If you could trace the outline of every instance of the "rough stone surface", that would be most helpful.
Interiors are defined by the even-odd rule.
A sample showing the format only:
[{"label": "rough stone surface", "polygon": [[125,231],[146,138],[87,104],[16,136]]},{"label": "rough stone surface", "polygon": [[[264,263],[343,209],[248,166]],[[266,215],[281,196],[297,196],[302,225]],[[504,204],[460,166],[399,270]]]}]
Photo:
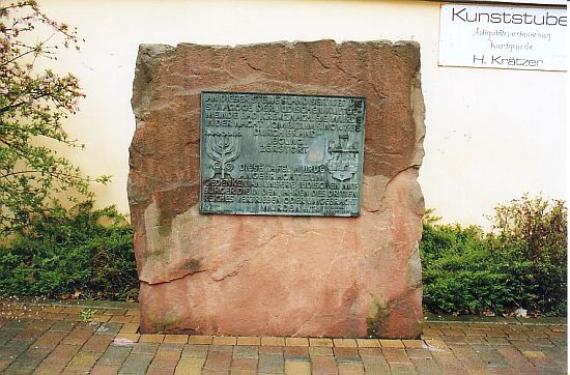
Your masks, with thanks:
[{"label": "rough stone surface", "polygon": [[[424,108],[419,75],[420,65],[419,46],[411,42],[346,42],[339,44],[329,40],[311,42],[277,43],[230,47],[180,44],[176,47],[161,45],[140,45],[132,103],[138,125],[130,149],[130,171],[128,189],[132,220],[135,230],[135,249],[140,280],[141,328],[143,332],[188,332],[231,335],[364,337],[371,331],[382,337],[416,338],[420,333],[421,307],[421,267],[418,251],[424,209],[423,196],[416,180],[423,156]],[[367,98],[365,155],[360,217],[355,218],[199,215],[199,172],[200,91],[254,92],[362,96]]]}]

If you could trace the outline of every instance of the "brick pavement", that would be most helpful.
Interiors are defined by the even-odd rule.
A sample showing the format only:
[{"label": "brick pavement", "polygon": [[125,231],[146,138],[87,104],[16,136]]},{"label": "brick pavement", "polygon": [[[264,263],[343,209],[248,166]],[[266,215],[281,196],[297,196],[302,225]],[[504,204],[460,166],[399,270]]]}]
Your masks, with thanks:
[{"label": "brick pavement", "polygon": [[142,335],[138,333],[138,312],[136,304],[98,303],[90,306],[28,303],[0,300],[0,373],[7,374],[228,374],[236,375],[257,374],[538,374],[567,374],[567,327],[561,320],[537,324],[533,321],[501,320],[481,320],[474,322],[426,321],[421,340],[348,339],[271,337],[230,337],[194,335]]}]

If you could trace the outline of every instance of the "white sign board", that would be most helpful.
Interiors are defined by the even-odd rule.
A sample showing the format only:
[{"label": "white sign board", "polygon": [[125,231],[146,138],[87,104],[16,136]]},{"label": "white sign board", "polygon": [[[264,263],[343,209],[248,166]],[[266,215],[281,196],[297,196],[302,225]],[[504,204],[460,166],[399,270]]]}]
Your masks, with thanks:
[{"label": "white sign board", "polygon": [[439,66],[462,66],[488,68],[566,71],[566,32],[567,18],[565,9],[546,7],[517,7],[444,4],[441,8],[439,53]]}]

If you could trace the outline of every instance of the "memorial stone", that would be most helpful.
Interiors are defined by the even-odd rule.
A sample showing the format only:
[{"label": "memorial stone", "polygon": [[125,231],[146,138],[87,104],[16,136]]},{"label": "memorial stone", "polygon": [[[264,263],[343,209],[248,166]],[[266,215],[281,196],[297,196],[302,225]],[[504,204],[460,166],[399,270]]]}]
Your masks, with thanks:
[{"label": "memorial stone", "polygon": [[423,158],[424,110],[420,79],[419,45],[412,42],[342,42],[324,40],[312,42],[282,42],[229,47],[181,43],[177,46],[141,45],[137,61],[132,103],[137,123],[131,146],[128,191],[140,285],[141,332],[271,336],[385,337],[411,338],[419,336],[422,313],[421,265],[418,250],[425,204],[416,178]]}]

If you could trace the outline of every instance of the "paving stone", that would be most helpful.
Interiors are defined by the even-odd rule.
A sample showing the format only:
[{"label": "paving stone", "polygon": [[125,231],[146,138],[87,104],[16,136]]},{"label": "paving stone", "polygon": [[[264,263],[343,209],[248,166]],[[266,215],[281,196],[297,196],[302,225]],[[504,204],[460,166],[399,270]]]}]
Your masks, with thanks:
[{"label": "paving stone", "polygon": [[62,371],[67,365],[73,356],[78,352],[79,348],[78,346],[70,345],[62,345],[57,346],[49,355],[48,357],[44,359],[36,369],[35,374],[56,374]]},{"label": "paving stone", "polygon": [[[108,322],[111,318],[110,316],[98,315],[94,315],[91,320],[91,321],[100,323],[104,323]],[[107,367],[101,367],[105,369],[102,370],[100,369],[96,370],[100,372],[103,371],[109,371]]]},{"label": "paving stone", "polygon": [[258,366],[258,360],[253,358],[234,358],[231,363],[230,371],[235,372],[239,371],[246,372],[254,372],[257,370]]},{"label": "paving stone", "polygon": [[309,340],[306,338],[297,338],[289,337],[285,339],[286,346],[295,346],[308,347],[309,345]]},{"label": "paving stone", "polygon": [[317,375],[327,375],[338,374],[338,370],[336,362],[333,356],[316,356],[311,358],[311,364],[312,374]]},{"label": "paving stone", "polygon": [[0,345],[4,345],[14,338],[17,334],[23,330],[21,329],[12,329],[4,327],[0,329]]},{"label": "paving stone", "polygon": [[140,341],[140,334],[123,334],[119,333],[118,335],[114,337],[113,342],[116,345],[131,345]]},{"label": "paving stone", "polygon": [[414,349],[421,348],[427,348],[427,345],[422,341],[424,340],[401,340],[404,345],[405,348],[407,349],[416,348]]},{"label": "paving stone", "polygon": [[[73,314],[60,314],[32,308],[27,313],[36,315],[18,320],[0,318],[0,372],[8,374],[77,374],[89,372],[93,374],[135,373],[158,374],[231,374],[235,375],[264,374],[341,374],[505,374],[566,374],[567,362],[566,326],[552,325],[477,323],[446,323],[426,324],[423,330],[434,334],[424,343],[420,340],[326,339],[313,338],[311,344],[327,346],[311,346],[308,338],[286,338],[230,337],[226,337],[167,335],[154,342],[138,342],[124,340],[128,334],[137,340],[140,336],[135,333],[139,324],[122,323],[83,323]],[[64,315],[70,320],[44,321],[45,314]],[[380,342],[384,343],[384,348],[380,348]]]},{"label": "paving stone", "polygon": [[137,309],[128,309],[125,315],[130,316],[140,316],[140,311]]},{"label": "paving stone", "polygon": [[258,368],[258,372],[261,373],[276,373],[276,374],[284,372],[284,360],[283,347],[259,347]]},{"label": "paving stone", "polygon": [[309,341],[310,346],[315,347],[333,347],[333,343],[332,339],[326,338],[310,338]]},{"label": "paving stone", "polygon": [[359,348],[358,352],[364,366],[365,373],[370,374],[390,374],[390,367],[388,363],[382,354],[382,350],[379,348]]},{"label": "paving stone", "polygon": [[131,354],[127,358],[120,368],[119,374],[145,374],[153,358],[154,354],[142,353],[135,353],[131,352]]},{"label": "paving stone", "polygon": [[182,344],[186,344],[188,341],[188,335],[166,335],[163,342],[165,343]]},{"label": "paving stone", "polygon": [[514,369],[515,373],[523,375],[528,374],[538,374],[539,372],[527,358],[518,350],[510,346],[501,346],[496,349],[507,361],[510,365],[510,367]]},{"label": "paving stone", "polygon": [[122,333],[130,334],[134,334],[138,333],[139,325],[140,324],[134,323],[126,323],[122,325],[119,332]]},{"label": "paving stone", "polygon": [[428,347],[428,348],[437,349],[447,349],[448,347],[446,343],[440,340],[434,340],[428,339],[430,340],[424,340],[424,341]]},{"label": "paving stone", "polygon": [[61,321],[59,321],[54,323],[50,329],[50,331],[54,331],[69,332],[77,325],[75,322]]},{"label": "paving stone", "polygon": [[214,345],[236,345],[237,339],[236,341],[236,337],[228,336],[216,336],[218,337],[214,337],[212,343]]},{"label": "paving stone", "polygon": [[474,349],[470,346],[462,345],[453,345],[449,347],[459,362],[461,362],[462,366],[470,371],[482,371],[486,369],[487,365]]},{"label": "paving stone", "polygon": [[410,348],[405,350],[407,355],[410,360],[415,359],[433,359],[431,355],[431,353],[428,349],[418,348]]},{"label": "paving stone", "polygon": [[113,336],[94,335],[85,343],[81,349],[83,351],[88,351],[104,353],[109,345],[113,340]]},{"label": "paving stone", "polygon": [[298,346],[290,346],[284,348],[284,354],[285,360],[305,361],[309,361],[309,349],[308,347]]},{"label": "paving stone", "polygon": [[67,316],[63,314],[47,313],[42,313],[41,315],[42,319],[50,320],[55,321],[64,321],[64,318]]},{"label": "paving stone", "polygon": [[410,360],[407,355],[406,351],[404,349],[394,348],[382,348],[382,353],[384,357],[391,367],[396,363],[407,364],[411,364]]},{"label": "paving stone", "polygon": [[9,366],[13,361],[13,359],[9,359],[6,357],[0,357],[0,372],[1,372]]},{"label": "paving stone", "polygon": [[207,355],[206,361],[204,364],[204,370],[217,371],[229,371],[232,357],[232,353],[229,351],[224,351],[214,350],[213,351],[211,347]]},{"label": "paving stone", "polygon": [[116,315],[124,315],[128,312],[127,311],[126,309],[107,309],[102,313],[105,315],[113,316]]},{"label": "paving stone", "polygon": [[189,339],[188,343],[191,344],[209,345],[212,344],[213,337],[211,336],[207,336],[193,335],[189,337]]},{"label": "paving stone", "polygon": [[108,322],[110,323],[102,323],[97,330],[95,334],[100,335],[109,335],[113,336],[117,335],[120,331],[123,325],[115,323]]},{"label": "paving stone", "polygon": [[343,338],[338,339],[334,338],[333,341],[335,347],[346,347],[353,348],[357,347],[357,343],[355,339],[341,339]]},{"label": "paving stone", "polygon": [[441,330],[444,336],[465,336],[465,332],[461,329],[457,328],[447,328]]},{"label": "paving stone", "polygon": [[26,328],[30,323],[29,321],[24,320],[20,320],[12,319],[14,320],[9,320],[3,325],[2,330],[6,329],[10,330],[11,329],[22,330]]},{"label": "paving stone", "polygon": [[364,368],[362,364],[362,363],[351,362],[349,363],[338,363],[338,360],[337,362],[339,375],[359,375],[364,374]]},{"label": "paving stone", "polygon": [[261,341],[260,338],[261,337],[237,337],[236,345],[246,345],[250,346],[252,345],[259,346]]},{"label": "paving stone", "polygon": [[139,342],[144,343],[157,343],[159,344],[163,342],[165,335],[161,334],[144,334],[140,336],[139,341]]},{"label": "paving stone", "polygon": [[257,362],[258,354],[258,347],[256,346],[236,346],[233,350],[233,358],[236,359],[255,359]]},{"label": "paving stone", "polygon": [[449,345],[456,344],[461,344],[466,345],[468,344],[466,336],[444,336],[443,339],[445,343]]},{"label": "paving stone", "polygon": [[443,373],[454,374],[464,374],[468,372],[464,369],[461,363],[451,350],[442,350],[438,351],[431,351],[432,356]]},{"label": "paving stone", "polygon": [[486,337],[479,337],[465,336],[465,342],[469,344],[475,344],[484,345],[488,345],[489,343],[486,339],[488,338]]},{"label": "paving stone", "polygon": [[357,348],[356,348],[335,347],[334,350],[334,355],[337,361],[337,363],[346,362],[361,362],[360,359],[359,353]]},{"label": "paving stone", "polygon": [[401,340],[386,340],[380,339],[379,341],[381,346],[384,348],[398,348],[403,349],[404,347],[404,345]]},{"label": "paving stone", "polygon": [[202,357],[186,356],[182,356],[177,365],[175,369],[175,374],[178,375],[196,374],[200,374],[206,359],[206,356]]},{"label": "paving stone", "polygon": [[410,359],[417,373],[421,375],[438,375],[442,374],[442,371],[432,357],[429,351],[420,349],[408,349],[407,352]]},{"label": "paving stone", "polygon": [[565,331],[552,331],[548,332],[548,337],[551,338],[566,338],[567,336],[567,332]]},{"label": "paving stone", "polygon": [[95,365],[95,367],[88,373],[91,375],[114,375],[118,373],[119,369],[119,367],[115,366],[109,366]]},{"label": "paving stone", "polygon": [[131,317],[129,316],[114,316],[108,321],[111,323],[130,323],[131,321]]},{"label": "paving stone", "polygon": [[103,355],[99,359],[97,362],[97,365],[104,366],[110,366],[108,367],[117,366],[121,366],[126,359],[130,353],[132,348],[128,347],[118,346],[109,346]]},{"label": "paving stone", "polygon": [[567,333],[568,331],[567,325],[564,323],[565,324],[551,325],[548,327],[550,331],[556,332],[560,332]]},{"label": "paving stone", "polygon": [[282,337],[261,337],[261,345],[264,346],[285,346],[285,339]]},{"label": "paving stone", "polygon": [[465,336],[472,337],[485,337],[486,335],[486,331],[479,328],[471,327],[465,327],[461,330],[465,333]]},{"label": "paving stone", "polygon": [[76,326],[62,341],[63,344],[70,345],[76,345],[80,346],[84,344],[93,334],[93,330],[85,327]]},{"label": "paving stone", "polygon": [[550,368],[557,367],[555,363],[547,357],[545,353],[541,351],[536,351],[528,350],[521,353],[536,367],[540,369],[545,369]]},{"label": "paving stone", "polygon": [[61,311],[62,313],[69,314],[78,315],[82,313],[85,309],[80,307],[74,307],[64,306],[64,307]]},{"label": "paving stone", "polygon": [[[208,350],[211,351],[226,352],[231,354],[232,353],[234,348],[233,346],[221,345],[210,345],[209,347],[208,345]],[[269,348],[270,349],[272,348],[268,347],[265,349]]]},{"label": "paving stone", "polygon": [[379,347],[381,346],[379,341],[376,339],[357,339],[357,344],[359,348],[372,348]]},{"label": "paving stone", "polygon": [[187,357],[200,358],[206,358],[208,350],[208,346],[200,345],[188,344],[183,347],[182,357],[189,356]]},{"label": "paving stone", "polygon": [[485,340],[488,343],[494,346],[506,345],[506,346],[510,345],[510,342],[504,337],[486,337]]},{"label": "paving stone", "polygon": [[156,353],[150,365],[149,370],[162,369],[171,369],[173,373],[177,363],[181,355],[181,351],[175,350],[167,349],[160,347]]},{"label": "paving stone", "polygon": [[508,364],[504,357],[499,354],[493,347],[485,345],[473,345],[471,346],[488,368],[507,368]]},{"label": "paving stone", "polygon": [[309,362],[293,360],[286,360],[285,363],[285,374],[288,375],[311,375],[311,365]]},{"label": "paving stone", "polygon": [[99,357],[100,357],[101,353],[93,352],[88,352],[80,351],[74,356],[64,370],[70,372],[74,372],[77,374],[88,370],[93,367]]},{"label": "paving stone", "polygon": [[430,326],[422,328],[422,335],[425,336],[440,336],[442,335],[442,331],[440,329],[433,327],[428,327]]},{"label": "paving stone", "polygon": [[548,339],[542,338],[533,338],[532,341],[533,345],[537,346],[538,347],[553,347],[554,345],[554,343]]},{"label": "paving stone", "polygon": [[509,341],[511,344],[512,345],[521,351],[530,350],[536,350],[537,348],[530,342],[526,340],[509,340]]},{"label": "paving stone", "polygon": [[523,332],[509,332],[508,335],[508,339],[511,340],[523,340],[527,341],[530,339],[528,335],[529,334],[527,334]]},{"label": "paving stone", "polygon": [[311,357],[322,356],[332,356],[333,352],[332,348],[328,347],[310,347],[309,349],[309,353]]},{"label": "paving stone", "polygon": [[24,342],[15,341],[11,341],[0,347],[0,358],[8,358],[11,360],[13,360],[28,349],[30,343]]},{"label": "paving stone", "polygon": [[554,364],[560,368],[564,369],[568,368],[568,353],[564,350],[559,349],[561,348],[544,348],[542,349],[546,356],[546,357],[550,359]]},{"label": "paving stone", "polygon": [[397,363],[389,365],[391,366],[391,373],[395,375],[416,375],[417,373],[413,364],[411,363]]},{"label": "paving stone", "polygon": [[6,374],[13,373],[32,373],[44,358],[46,358],[50,351],[50,349],[46,349],[42,348],[35,349],[32,347],[18,356],[16,360],[6,369]]},{"label": "paving stone", "polygon": [[68,333],[64,331],[55,331],[49,330],[43,334],[40,338],[33,343],[34,347],[44,348],[48,348],[52,349],[56,347]]},{"label": "paving stone", "polygon": [[135,354],[139,353],[144,354],[150,354],[154,355],[158,349],[159,345],[160,344],[154,343],[137,343],[132,346],[131,354]]}]

